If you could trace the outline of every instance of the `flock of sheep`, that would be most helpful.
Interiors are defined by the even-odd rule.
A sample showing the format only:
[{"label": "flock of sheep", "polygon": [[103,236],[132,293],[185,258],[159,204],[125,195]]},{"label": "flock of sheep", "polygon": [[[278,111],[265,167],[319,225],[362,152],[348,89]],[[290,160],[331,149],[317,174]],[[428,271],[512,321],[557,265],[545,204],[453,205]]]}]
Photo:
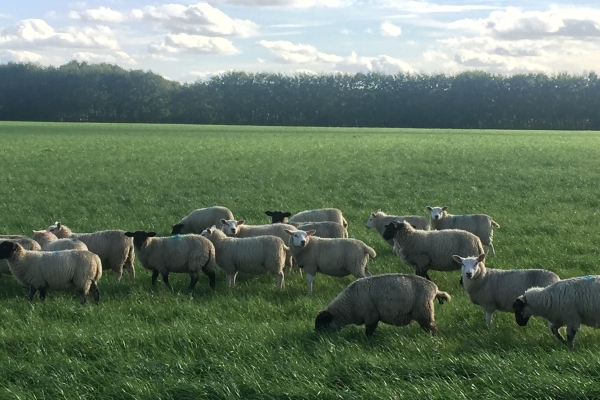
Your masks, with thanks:
[{"label": "flock of sheep", "polygon": [[[487,215],[450,215],[445,207],[427,207],[431,217],[387,215],[380,210],[370,215],[365,227],[375,228],[402,261],[415,269],[416,275],[400,274],[372,275],[368,267],[369,257],[376,257],[376,252],[362,241],[348,237],[347,223],[340,210],[332,208],[304,211],[294,215],[281,211],[265,211],[272,223],[264,225],[246,225],[243,220],[236,221],[228,208],[217,206],[192,211],[172,228],[172,236],[158,238],[154,232],[107,230],[91,233],[75,233],[59,222],[34,233],[33,238],[15,235],[0,235],[0,274],[12,274],[20,284],[30,288],[29,300],[38,292],[43,301],[48,290],[78,290],[82,305],[91,291],[95,302],[99,301],[98,281],[106,268],[114,271],[117,282],[125,269],[133,281],[135,276],[134,261],[136,256],[144,268],[152,271],[152,284],[160,275],[167,286],[170,273],[189,273],[190,279],[189,290],[193,289],[202,273],[208,277],[210,287],[215,288],[215,266],[225,270],[228,285],[233,287],[238,272],[253,274],[271,273],[277,277],[277,287],[283,289],[286,273],[293,267],[306,273],[308,294],[312,293],[316,273],[340,277],[352,275],[357,279],[349,285],[316,317],[314,329],[336,331],[349,324],[365,325],[367,337],[373,334],[379,322],[400,326],[415,321],[426,331],[435,333],[434,301],[449,301],[452,297],[439,289],[429,278],[428,270],[449,271],[461,269],[461,283],[472,302],[483,309],[489,324],[495,311],[513,312],[517,323],[523,327],[531,316],[546,318],[551,333],[571,347],[581,324],[598,328],[600,321],[600,277],[590,276],[560,280],[553,272],[540,269],[504,270],[485,268],[486,254],[495,254],[492,243],[493,227],[500,226]],[[567,341],[559,331],[560,327],[567,325]]]}]

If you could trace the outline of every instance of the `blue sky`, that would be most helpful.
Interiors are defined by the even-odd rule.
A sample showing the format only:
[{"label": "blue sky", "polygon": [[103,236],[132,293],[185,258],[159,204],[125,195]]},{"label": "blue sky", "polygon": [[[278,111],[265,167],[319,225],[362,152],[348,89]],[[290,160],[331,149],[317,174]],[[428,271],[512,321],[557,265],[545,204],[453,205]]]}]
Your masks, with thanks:
[{"label": "blue sky", "polygon": [[600,2],[588,0],[565,2],[482,0],[467,3],[461,1],[369,0],[217,0],[206,2],[119,1],[113,0],[77,2],[47,0],[43,1],[5,2],[0,8],[0,62],[34,62],[44,65],[61,65],[74,59],[91,63],[107,62],[129,69],[149,70],[179,82],[191,82],[230,70],[241,70],[250,72],[313,73],[399,72],[452,73],[474,69],[503,74],[600,71]]}]

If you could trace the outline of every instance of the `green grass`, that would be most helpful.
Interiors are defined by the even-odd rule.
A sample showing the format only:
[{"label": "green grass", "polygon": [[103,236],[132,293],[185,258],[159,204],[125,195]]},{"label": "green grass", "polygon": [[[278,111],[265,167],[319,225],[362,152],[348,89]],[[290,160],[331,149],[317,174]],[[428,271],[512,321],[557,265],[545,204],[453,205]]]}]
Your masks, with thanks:
[{"label": "green grass", "polygon": [[[292,212],[321,207],[340,207],[348,221],[350,234],[375,248],[379,256],[370,263],[371,272],[413,272],[396,258],[376,232],[364,228],[370,212],[380,208],[389,213],[426,215],[425,206],[450,205],[450,213],[489,213],[502,227],[495,230],[495,254],[486,265],[495,268],[547,268],[565,277],[599,273],[598,229],[600,136],[598,132],[493,131],[230,127],[145,125],[0,123],[0,233],[31,235],[33,229],[42,229],[58,220],[78,232],[106,229],[153,230],[166,236],[174,223],[193,209],[213,205],[227,205],[236,217],[255,224],[268,222],[265,210],[284,209]],[[187,292],[188,276],[172,275],[173,292],[161,283],[151,287],[149,274],[136,261],[137,279],[116,284],[109,270],[100,282],[101,304],[80,306],[76,294],[50,292],[45,303],[27,301],[26,291],[9,276],[0,278],[0,399],[86,398],[90,399],[335,398],[345,399],[420,398],[600,398],[600,332],[584,326],[576,338],[574,352],[557,342],[541,320],[532,320],[526,328],[518,328],[511,314],[497,313],[488,328],[481,309],[471,304],[458,282],[459,272],[429,274],[440,288],[453,294],[452,302],[435,307],[439,336],[424,335],[416,324],[399,328],[381,324],[372,339],[365,338],[364,327],[351,326],[334,335],[314,333],[314,316],[354,279],[316,276],[313,296],[307,296],[304,279],[294,274],[287,278],[284,292],[276,290],[275,277],[240,275],[235,289],[226,288],[224,272],[218,270],[216,291],[209,289],[206,277],[201,277],[193,294]]]}]

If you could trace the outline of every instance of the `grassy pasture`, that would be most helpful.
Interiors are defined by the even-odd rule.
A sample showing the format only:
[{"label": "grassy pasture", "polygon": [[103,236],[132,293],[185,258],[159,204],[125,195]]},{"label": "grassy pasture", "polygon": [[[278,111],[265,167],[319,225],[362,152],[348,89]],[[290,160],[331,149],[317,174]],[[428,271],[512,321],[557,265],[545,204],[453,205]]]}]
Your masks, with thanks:
[{"label": "grassy pasture", "polygon": [[[548,268],[564,278],[600,272],[598,236],[600,133],[588,132],[410,130],[137,125],[0,123],[0,233],[31,235],[32,229],[43,229],[57,220],[80,232],[114,228],[155,230],[160,234],[169,234],[171,226],[193,209],[217,204],[229,207],[236,217],[252,223],[268,223],[264,210],[284,209],[290,211],[333,206],[341,209],[349,223],[349,234],[374,247],[379,256],[370,263],[371,272],[412,272],[396,258],[375,231],[364,228],[370,212],[380,208],[389,213],[426,215],[425,206],[451,204],[450,213],[489,213],[502,227],[495,230],[495,254],[486,264],[493,268]],[[136,262],[136,282],[115,283],[109,270],[100,281],[101,305],[80,307],[76,294],[50,292],[46,303],[27,301],[26,291],[9,276],[0,278],[0,398],[31,399],[83,398],[98,399],[290,398],[294,399],[471,398],[600,398],[600,332],[584,326],[577,337],[574,352],[557,342],[542,320],[532,320],[526,328],[519,328],[510,314],[496,313],[489,328],[480,309],[472,305],[458,284],[459,273],[430,272],[433,281],[454,297],[450,303],[435,306],[439,336],[425,335],[416,324],[400,328],[380,324],[373,338],[366,339],[363,327],[351,326],[334,335],[314,333],[314,316],[354,278],[315,277],[313,297],[306,296],[305,280],[294,274],[287,277],[285,291],[276,291],[274,276],[238,276],[238,286],[229,291],[222,270],[217,271],[217,289],[213,292],[202,275],[193,294],[187,293],[188,276],[171,275],[172,292],[159,281],[152,289],[149,274]]]}]

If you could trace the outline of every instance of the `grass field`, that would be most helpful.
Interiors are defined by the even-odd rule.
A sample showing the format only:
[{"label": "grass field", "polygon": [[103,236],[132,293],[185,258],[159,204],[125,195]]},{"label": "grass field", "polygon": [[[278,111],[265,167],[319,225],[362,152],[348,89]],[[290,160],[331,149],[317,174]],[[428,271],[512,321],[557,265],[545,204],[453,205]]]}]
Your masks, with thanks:
[{"label": "grass field", "polygon": [[[349,223],[349,234],[373,246],[379,255],[369,263],[372,273],[397,272],[413,273],[391,251],[375,231],[364,228],[370,212],[380,208],[388,213],[426,215],[425,206],[450,205],[450,213],[489,213],[500,225],[494,236],[496,255],[487,262],[489,268],[548,268],[564,278],[600,272],[599,230],[600,132],[413,130],[133,125],[0,123],[0,233],[28,235],[59,220],[78,233],[103,229],[152,230],[168,236],[172,225],[193,209],[217,204],[229,207],[237,218],[253,223],[268,223],[264,210],[284,209],[292,212],[321,207],[340,207]],[[276,290],[275,277],[240,275],[235,289],[226,288],[224,272],[217,270],[217,290],[212,291],[203,275],[192,295],[187,291],[188,275],[171,275],[172,292],[159,281],[153,289],[149,274],[136,262],[137,280],[116,283],[108,270],[100,282],[101,304],[80,306],[76,294],[50,292],[45,303],[27,301],[26,291],[10,275],[0,278],[0,398],[5,399],[207,399],[220,398],[365,399],[428,398],[451,399],[562,398],[600,398],[600,332],[585,326],[577,336],[573,352],[557,341],[539,318],[520,329],[511,314],[496,313],[488,328],[481,309],[471,304],[458,282],[460,273],[430,272],[433,281],[454,297],[450,303],[435,306],[439,336],[426,335],[416,324],[400,328],[381,324],[372,339],[365,338],[364,327],[351,326],[334,335],[314,333],[314,316],[354,279],[316,275],[312,296],[307,296],[305,280],[296,274],[287,277],[285,291]]]}]

